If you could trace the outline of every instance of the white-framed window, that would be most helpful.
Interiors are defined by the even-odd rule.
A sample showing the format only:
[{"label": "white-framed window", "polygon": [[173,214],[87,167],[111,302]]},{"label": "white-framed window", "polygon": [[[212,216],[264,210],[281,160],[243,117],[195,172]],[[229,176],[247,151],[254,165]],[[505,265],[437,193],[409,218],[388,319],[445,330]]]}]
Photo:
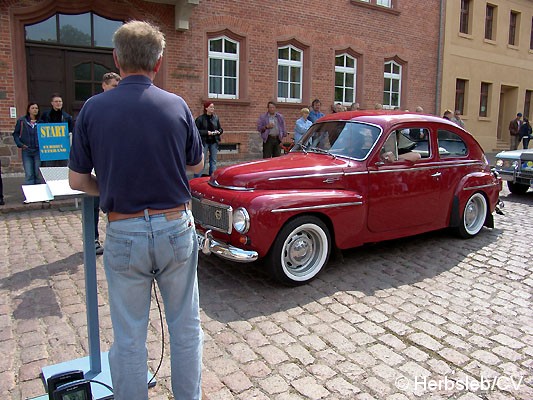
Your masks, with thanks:
[{"label": "white-framed window", "polygon": [[277,98],[278,102],[302,102],[303,55],[303,51],[291,45],[287,45],[278,48],[278,59]]},{"label": "white-framed window", "polygon": [[383,7],[392,8],[392,0],[376,0],[376,5],[383,6]]},{"label": "white-framed window", "polygon": [[400,106],[401,90],[402,69],[401,65],[394,61],[389,61],[384,64],[384,83],[383,104],[383,108],[388,109],[393,109]]},{"label": "white-framed window", "polygon": [[346,53],[335,56],[335,86],[334,97],[335,103],[340,102],[344,105],[349,105],[355,102],[357,69],[357,60],[353,57]]},{"label": "white-framed window", "polygon": [[208,71],[208,94],[209,98],[218,98],[237,99],[239,95],[238,91],[239,85],[239,42],[224,36],[209,39],[209,51],[208,56],[209,60]]}]

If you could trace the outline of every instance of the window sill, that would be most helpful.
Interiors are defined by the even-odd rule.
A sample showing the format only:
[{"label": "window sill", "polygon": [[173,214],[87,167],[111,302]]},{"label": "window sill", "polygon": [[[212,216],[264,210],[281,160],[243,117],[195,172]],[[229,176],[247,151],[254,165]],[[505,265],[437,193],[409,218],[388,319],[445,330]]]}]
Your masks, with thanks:
[{"label": "window sill", "polygon": [[508,48],[512,50],[517,50],[517,51],[519,50],[519,46],[508,44],[507,47]]},{"label": "window sill", "polygon": [[458,32],[458,36],[465,39],[473,40],[473,36],[471,34],[461,33],[463,32]]},{"label": "window sill", "polygon": [[210,101],[217,105],[221,104],[226,105],[240,105],[238,106],[246,105],[250,105],[251,101],[248,99],[239,99],[217,98],[212,98],[208,97],[202,99],[202,103]]},{"label": "window sill", "polygon": [[489,117],[483,117],[479,116],[478,119],[478,121],[483,122],[490,122],[493,120]]},{"label": "window sill", "polygon": [[486,39],[485,37],[484,42],[485,43],[492,45],[496,45],[498,43],[495,41],[490,39]]},{"label": "window sill", "polygon": [[359,6],[368,8],[374,10],[380,11],[391,14],[396,15],[400,15],[400,11],[390,8],[384,7],[386,6],[381,6],[374,4],[372,4],[358,0],[350,0],[351,4]]}]

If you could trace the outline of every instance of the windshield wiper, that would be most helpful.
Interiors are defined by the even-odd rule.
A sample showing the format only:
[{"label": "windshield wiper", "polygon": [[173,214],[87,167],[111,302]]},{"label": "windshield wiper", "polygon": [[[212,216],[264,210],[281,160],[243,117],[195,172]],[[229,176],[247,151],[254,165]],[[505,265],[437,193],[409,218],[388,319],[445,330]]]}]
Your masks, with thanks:
[{"label": "windshield wiper", "polygon": [[321,149],[323,148],[314,147],[310,147],[309,150],[311,152],[315,152],[323,154],[326,154],[332,156],[335,160],[336,156],[337,155],[332,154],[329,150]]}]

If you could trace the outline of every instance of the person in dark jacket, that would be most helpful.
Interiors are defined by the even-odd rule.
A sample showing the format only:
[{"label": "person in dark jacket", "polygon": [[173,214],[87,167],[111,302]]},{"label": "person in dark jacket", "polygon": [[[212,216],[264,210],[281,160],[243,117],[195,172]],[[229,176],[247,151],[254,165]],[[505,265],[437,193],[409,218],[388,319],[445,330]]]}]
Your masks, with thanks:
[{"label": "person in dark jacket", "polygon": [[[43,112],[40,122],[47,123],[67,123],[69,135],[71,136],[74,128],[73,118],[67,113],[63,110],[63,101],[61,95],[57,93],[51,94],[51,109]],[[52,161],[44,161],[43,166],[53,167],[62,166],[67,166],[68,162],[67,160],[56,160]]]},{"label": "person in dark jacket", "polygon": [[523,122],[520,127],[518,135],[522,139],[523,147],[524,149],[528,149],[528,147],[530,140],[532,136],[532,128],[528,119],[529,118],[523,117]]},{"label": "person in dark jacket", "polygon": [[17,120],[13,134],[13,137],[17,147],[22,149],[22,158],[25,175],[24,185],[31,185],[44,183],[41,178],[39,169],[41,165],[37,127],[39,120],[39,105],[33,102],[28,104],[25,115]]},{"label": "person in dark jacket", "polygon": [[[216,170],[217,162],[218,144],[221,140],[220,137],[223,132],[218,116],[214,113],[215,107],[213,102],[208,101],[203,104],[204,113],[195,119],[195,123],[200,134],[203,146],[204,160],[206,160],[209,152],[209,177]],[[195,174],[194,177],[198,177],[202,175],[201,173],[199,174]]]}]

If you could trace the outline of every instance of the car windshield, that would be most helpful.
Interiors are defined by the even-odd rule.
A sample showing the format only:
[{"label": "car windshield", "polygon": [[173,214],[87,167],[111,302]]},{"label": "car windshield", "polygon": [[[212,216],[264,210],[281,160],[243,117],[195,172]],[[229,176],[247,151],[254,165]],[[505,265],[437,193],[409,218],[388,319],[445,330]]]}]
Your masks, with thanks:
[{"label": "car windshield", "polygon": [[329,121],[313,124],[302,138],[294,147],[290,152],[325,152],[337,156],[342,156],[361,160],[366,158],[373,147],[381,131],[378,127],[357,122],[349,121]]}]

